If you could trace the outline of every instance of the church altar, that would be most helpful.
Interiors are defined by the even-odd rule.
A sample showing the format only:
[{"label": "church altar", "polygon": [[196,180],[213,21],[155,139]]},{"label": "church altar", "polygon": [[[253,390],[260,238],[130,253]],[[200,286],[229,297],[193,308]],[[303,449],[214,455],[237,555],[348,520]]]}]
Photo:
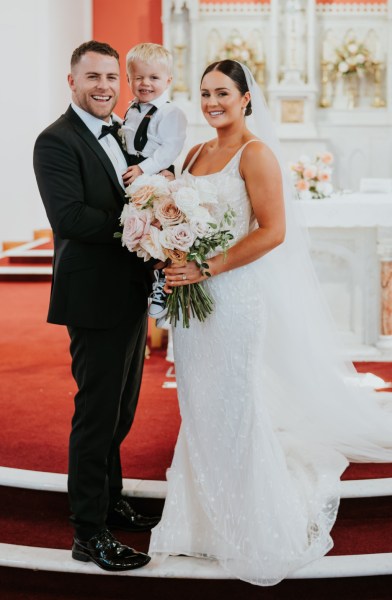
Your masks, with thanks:
[{"label": "church altar", "polygon": [[275,122],[286,162],[295,163],[303,154],[311,157],[329,151],[334,157],[332,184],[335,190],[350,190],[350,193],[336,193],[329,198],[298,201],[297,207],[309,229],[312,257],[330,308],[350,358],[392,360],[392,193],[359,193],[361,179],[378,180],[391,178],[392,152],[392,76],[389,66],[392,61],[392,0],[342,1],[312,0],[162,0],[163,43],[172,51],[174,59],[174,76],[172,98],[188,115],[189,131],[185,152],[197,142],[213,137],[214,133],[205,123],[199,108],[200,77],[206,65],[215,60],[233,58],[245,63],[251,69],[265,96]]}]

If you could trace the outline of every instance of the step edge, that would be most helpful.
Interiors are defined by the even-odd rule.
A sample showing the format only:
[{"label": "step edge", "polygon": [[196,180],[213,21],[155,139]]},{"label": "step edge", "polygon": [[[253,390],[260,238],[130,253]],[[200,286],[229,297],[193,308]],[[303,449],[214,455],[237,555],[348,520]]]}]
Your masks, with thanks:
[{"label": "step edge", "polygon": [[[162,564],[153,559],[149,565],[137,570],[119,573],[109,573],[90,563],[80,563],[72,559],[70,550],[53,549],[38,547],[22,546],[0,543],[0,567],[6,567],[47,571],[77,573],[81,574],[159,578],[202,579],[235,579],[225,572],[216,561],[211,561],[190,557],[168,557]],[[324,557],[309,564],[288,575],[287,579],[309,579],[392,575],[392,553],[381,553],[379,554],[351,555]]]},{"label": "step edge", "polygon": [[38,275],[47,274],[52,275],[52,267],[28,267],[24,266],[18,267],[14,267],[0,266],[0,275]]},{"label": "step edge", "polygon": [[38,238],[29,242],[19,244],[21,245],[16,247],[9,250],[1,251],[0,254],[0,258],[3,258],[8,256],[17,249],[22,252],[28,250],[35,248],[38,246],[48,243],[52,241],[51,238],[47,237],[42,237],[44,238]]},{"label": "step edge", "polygon": [[[67,492],[67,474],[62,474],[28,470],[5,467],[0,467],[0,485],[19,488],[63,493]],[[378,479],[356,480],[346,480],[341,482],[341,491],[340,495],[341,499],[392,496],[392,478],[380,478]],[[167,482],[158,480],[124,479],[124,493],[129,496],[134,497],[165,499],[167,488]]]}]

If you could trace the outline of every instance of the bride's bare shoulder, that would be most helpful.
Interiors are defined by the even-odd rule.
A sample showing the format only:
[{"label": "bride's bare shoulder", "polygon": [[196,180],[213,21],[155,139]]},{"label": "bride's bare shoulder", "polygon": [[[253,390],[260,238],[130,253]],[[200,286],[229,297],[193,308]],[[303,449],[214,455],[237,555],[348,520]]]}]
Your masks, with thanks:
[{"label": "bride's bare shoulder", "polygon": [[274,165],[277,165],[277,160],[274,154],[270,148],[258,138],[251,138],[246,144],[243,150],[240,162],[240,170],[241,174],[250,169],[255,168],[259,170],[261,166],[263,167],[270,168]]}]

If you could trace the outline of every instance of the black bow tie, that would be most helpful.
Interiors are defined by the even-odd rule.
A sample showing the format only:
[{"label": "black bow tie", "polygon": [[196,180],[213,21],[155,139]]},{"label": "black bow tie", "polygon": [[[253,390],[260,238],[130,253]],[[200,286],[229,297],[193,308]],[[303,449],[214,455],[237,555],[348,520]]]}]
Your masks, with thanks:
[{"label": "black bow tie", "polygon": [[104,137],[109,134],[111,134],[115,137],[118,133],[118,131],[121,127],[121,123],[117,122],[115,122],[111,125],[104,125],[103,124],[101,133],[98,138],[98,139],[102,139]]},{"label": "black bow tie", "polygon": [[140,112],[141,112],[140,105],[138,102],[133,102],[130,107],[131,109],[135,109],[139,111]]}]

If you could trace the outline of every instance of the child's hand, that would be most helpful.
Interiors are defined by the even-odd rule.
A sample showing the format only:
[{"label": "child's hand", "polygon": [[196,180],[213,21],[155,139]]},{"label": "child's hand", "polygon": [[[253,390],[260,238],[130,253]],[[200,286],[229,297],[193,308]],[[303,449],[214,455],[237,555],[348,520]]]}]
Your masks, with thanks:
[{"label": "child's hand", "polygon": [[165,177],[170,181],[175,179],[175,178],[174,174],[170,171],[166,169],[163,169],[159,174]]},{"label": "child's hand", "polygon": [[130,167],[129,167],[125,173],[123,175],[123,179],[125,186],[129,185],[139,176],[144,172],[141,169],[138,165],[134,165]]}]

